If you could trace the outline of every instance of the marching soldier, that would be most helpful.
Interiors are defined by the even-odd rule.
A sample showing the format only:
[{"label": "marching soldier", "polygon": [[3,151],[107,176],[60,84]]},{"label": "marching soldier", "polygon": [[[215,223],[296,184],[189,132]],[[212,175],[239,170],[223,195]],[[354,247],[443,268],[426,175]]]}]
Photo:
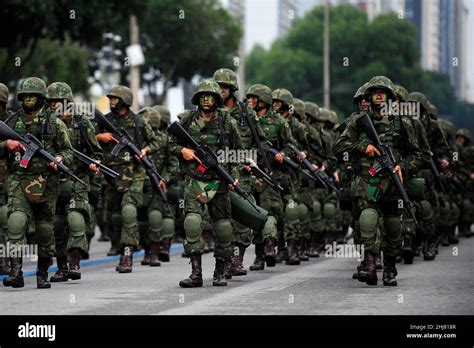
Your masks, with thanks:
[{"label": "marching soldier", "polygon": [[[18,247],[26,245],[26,233],[29,221],[33,220],[35,224],[35,237],[39,247],[39,253],[36,277],[38,288],[51,288],[48,279],[48,269],[55,254],[53,223],[54,213],[59,192],[59,179],[57,165],[53,161],[46,166],[42,159],[37,156],[33,156],[25,168],[21,166],[24,162],[21,157],[26,148],[18,141],[9,139],[0,143],[0,158],[7,158],[10,170],[7,181],[8,199],[8,242]],[[29,133],[35,135],[49,154],[53,155],[58,163],[63,162],[67,167],[72,161],[72,149],[66,126],[55,114],[45,109],[45,103],[47,96],[47,89],[44,81],[36,77],[31,77],[22,81],[17,96],[18,100],[21,104],[21,110],[10,117],[6,120],[7,125],[21,135]],[[3,280],[4,286],[10,286],[14,288],[24,287],[22,267],[22,255],[10,259],[11,270],[9,277]]]}]

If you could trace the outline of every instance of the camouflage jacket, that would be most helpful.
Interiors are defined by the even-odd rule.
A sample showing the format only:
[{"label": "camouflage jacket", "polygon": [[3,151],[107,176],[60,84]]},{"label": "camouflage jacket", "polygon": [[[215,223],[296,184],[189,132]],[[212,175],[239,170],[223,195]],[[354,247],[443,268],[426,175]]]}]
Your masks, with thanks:
[{"label": "camouflage jacket", "polygon": [[[96,138],[95,133],[95,129],[92,123],[87,117],[80,116],[77,118],[81,121],[81,126],[76,122],[76,119],[71,116],[64,117],[62,116],[58,116],[65,124],[68,130],[68,134],[72,147],[92,158],[102,161],[104,158],[103,151]],[[70,167],[76,172],[86,173],[91,176],[95,175],[89,170],[87,165],[75,159]],[[85,141],[80,128],[82,128],[87,138]]]},{"label": "camouflage jacket", "polygon": [[308,125],[307,141],[309,145],[308,150],[308,159],[313,163],[320,165],[324,165],[329,172],[334,172],[337,168],[337,160],[333,153],[333,140],[330,134],[319,126]]},{"label": "camouflage jacket", "polygon": [[[206,146],[217,155],[219,162],[230,172],[236,177],[243,164],[228,156],[227,150],[242,150],[242,143],[236,120],[226,112],[220,109],[215,111],[213,120],[207,122],[201,117],[199,108],[194,110],[187,110],[177,118],[181,118],[181,124],[194,139],[202,146]],[[188,176],[204,182],[213,181],[221,181],[219,175],[212,170],[203,172],[198,169],[199,163],[195,161],[186,161],[182,156],[181,151],[186,144],[180,142],[175,137],[171,137],[170,146],[171,153],[177,157],[180,161],[181,169],[184,174]],[[224,135],[220,130],[224,130]]]},{"label": "camouflage jacket", "polygon": [[[134,144],[140,149],[147,148],[148,150],[148,156],[152,156],[160,147],[158,139],[148,121],[130,111],[126,116],[121,117],[113,113],[109,113],[104,116],[118,128],[124,129],[130,136]],[[104,151],[105,161],[105,165],[112,167],[126,169],[132,171],[137,175],[144,176],[145,174],[145,169],[135,158],[134,154],[126,147],[122,149],[117,158],[112,156],[111,152],[116,144],[114,141],[107,143],[102,143],[101,145]],[[104,133],[110,131],[99,126],[98,129],[98,133]]]},{"label": "camouflage jacket", "polygon": [[[44,148],[53,156],[61,156],[63,162],[66,166],[70,166],[73,159],[72,148],[66,125],[53,113],[41,109],[35,116],[28,116],[22,111],[14,114],[6,120],[6,123],[20,135],[24,135],[30,133],[40,140]],[[8,162],[9,172],[20,175],[37,175],[41,174],[46,175],[58,175],[48,165],[45,160],[36,155],[33,156],[27,168],[20,167],[20,162],[22,158],[22,153],[9,153],[5,141],[0,142],[0,158],[6,158]]]},{"label": "camouflage jacket", "polygon": [[178,181],[179,170],[180,171],[178,158],[171,153],[170,144],[170,138],[168,134],[157,129],[154,129],[159,145],[159,150],[149,157],[155,164],[159,172],[167,183],[172,183],[176,184]]},{"label": "camouflage jacket", "polygon": [[[394,118],[384,117],[375,121],[373,113],[369,113],[375,128],[382,142],[390,147],[394,155],[395,159],[394,165],[400,165],[403,171],[405,167],[405,159],[408,163],[409,172],[408,176],[416,175],[421,159],[421,153],[416,136],[411,123],[406,117],[396,117]],[[365,114],[360,112],[359,115],[353,118],[342,133],[337,139],[334,145],[334,151],[337,156],[343,158],[348,155],[352,164],[355,174],[365,177],[370,177],[369,169],[375,165],[375,158],[367,157],[365,153],[367,147],[371,142],[366,134],[362,131],[358,125],[358,119]]]}]

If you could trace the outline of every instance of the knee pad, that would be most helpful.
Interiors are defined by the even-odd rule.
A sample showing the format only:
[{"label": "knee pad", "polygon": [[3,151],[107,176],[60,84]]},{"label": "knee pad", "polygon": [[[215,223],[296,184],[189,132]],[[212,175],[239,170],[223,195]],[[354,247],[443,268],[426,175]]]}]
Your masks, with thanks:
[{"label": "knee pad", "polygon": [[426,221],[433,218],[433,210],[431,205],[429,201],[425,200],[424,200],[420,202],[421,208],[421,219]]},{"label": "knee pad", "polygon": [[268,216],[268,218],[262,230],[262,235],[266,236],[270,235],[272,236],[276,236],[277,234],[277,222],[275,216]]},{"label": "knee pad", "polygon": [[290,223],[296,223],[298,220],[299,216],[299,212],[298,208],[297,203],[293,201],[286,204],[285,209],[285,217],[287,222]]},{"label": "knee pad", "polygon": [[148,221],[151,229],[155,231],[161,231],[163,228],[163,218],[162,213],[158,210],[153,210],[148,213]]},{"label": "knee pad", "polygon": [[85,220],[82,214],[77,211],[72,211],[68,213],[67,218],[69,229],[72,236],[77,236],[85,233],[86,227]]},{"label": "knee pad", "polygon": [[306,205],[301,203],[299,204],[298,205],[298,216],[301,221],[303,221],[307,219],[308,217],[308,209]]},{"label": "knee pad", "polygon": [[117,213],[115,212],[111,214],[110,220],[112,224],[112,225],[116,231],[120,231],[121,227],[123,220],[122,222],[122,217],[120,213]]},{"label": "knee pad", "polygon": [[174,236],[175,232],[175,223],[174,219],[170,218],[164,218],[162,224],[162,232],[163,238],[171,238]]},{"label": "knee pad", "polygon": [[38,244],[43,245],[54,244],[54,236],[51,222],[45,221],[37,221],[36,224],[36,236],[38,243]]},{"label": "knee pad", "polygon": [[443,205],[445,206],[440,207],[439,211],[440,223],[442,222],[446,222],[446,220],[448,217],[450,213],[450,206],[446,204],[447,205]]},{"label": "knee pad", "polygon": [[370,231],[376,229],[378,221],[378,213],[375,209],[371,208],[365,208],[367,209],[363,209],[361,213],[359,218],[360,226],[360,230],[363,231]]},{"label": "knee pad", "polygon": [[312,206],[313,210],[312,214],[313,218],[313,220],[317,220],[321,219],[322,215],[322,211],[321,204],[319,201],[314,201]]},{"label": "knee pad", "polygon": [[398,233],[400,230],[401,232],[401,226],[400,217],[398,216],[389,215],[391,216],[387,216],[384,218],[384,222],[385,230],[388,232],[392,232],[392,233],[388,233],[389,235],[393,235],[393,233]]},{"label": "knee pad", "polygon": [[18,240],[23,238],[26,232],[29,220],[27,215],[20,211],[15,211],[10,214],[8,221],[8,235],[9,239],[14,240]]},{"label": "knee pad", "polygon": [[231,220],[229,219],[223,219],[215,221],[214,225],[215,227],[216,237],[219,242],[219,244],[225,247],[230,246],[232,239],[232,227]]},{"label": "knee pad", "polygon": [[336,207],[334,203],[325,203],[323,207],[323,215],[325,219],[335,219],[336,215]]},{"label": "knee pad", "polygon": [[122,215],[123,223],[127,225],[132,224],[137,222],[137,207],[131,204],[125,204],[122,208]]},{"label": "knee pad", "polygon": [[190,214],[187,214],[184,220],[184,228],[186,236],[187,239],[191,242],[196,242],[200,239],[202,231],[202,218],[200,214],[192,213],[188,213]]}]

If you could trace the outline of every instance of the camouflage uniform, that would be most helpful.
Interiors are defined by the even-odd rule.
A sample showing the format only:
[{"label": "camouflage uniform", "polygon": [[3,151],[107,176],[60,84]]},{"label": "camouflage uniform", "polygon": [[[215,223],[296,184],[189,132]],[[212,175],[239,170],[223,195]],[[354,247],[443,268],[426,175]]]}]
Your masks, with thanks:
[{"label": "camouflage uniform", "polygon": [[[278,229],[283,230],[285,238],[292,241],[291,244],[294,249],[297,232],[294,225],[290,225],[285,222],[284,205],[281,193],[274,190],[258,181],[255,188],[255,197],[258,205],[268,211],[268,219],[265,226],[261,232],[254,231],[253,242],[255,245],[256,257],[252,266],[250,266],[250,270],[261,270],[264,266],[263,260],[266,259],[268,266],[274,265],[274,253],[275,243],[278,233]],[[249,87],[246,94],[248,98],[253,96],[257,98],[259,102],[265,104],[265,109],[255,110],[257,113],[262,110],[267,110],[264,115],[258,115],[258,120],[261,128],[267,140],[271,142],[274,148],[290,155],[291,151],[289,145],[294,143],[289,125],[282,116],[275,112],[271,109],[272,99],[271,89],[267,86],[258,84]],[[267,155],[267,160],[271,164],[273,172],[272,178],[289,192],[291,183],[285,169],[274,160],[273,156]],[[297,215],[294,220],[297,222]]]},{"label": "camouflage uniform", "polygon": [[[7,198],[6,191],[5,182],[7,178],[7,161],[2,159],[0,162],[0,245],[6,245],[7,237],[7,229],[8,213]],[[3,107],[3,111],[0,117],[0,121],[5,121],[12,114],[6,110],[9,95],[9,91],[6,85],[0,82],[0,103]],[[9,273],[8,258],[0,257],[0,275]]]},{"label": "camouflage uniform", "polygon": [[[398,203],[399,197],[388,175],[383,173],[373,176],[369,175],[369,171],[374,165],[374,157],[366,156],[366,150],[371,143],[367,136],[358,126],[358,117],[356,116],[338,138],[334,145],[334,150],[337,156],[343,157],[346,153],[350,155],[356,176],[352,186],[353,195],[357,200],[358,218],[360,225],[361,242],[365,247],[364,257],[358,279],[370,285],[377,285],[377,279],[375,264],[375,256],[378,251],[376,244],[377,232],[380,216],[383,223],[382,248],[385,258],[383,280],[385,285],[393,286],[397,285],[396,278],[395,258],[401,252],[400,218],[401,212]],[[404,173],[406,177],[411,177],[417,170],[421,155],[413,128],[407,119],[399,116],[391,117],[381,115],[375,111],[370,110],[368,114],[372,120],[381,140],[391,148],[397,165],[403,168],[403,162],[408,156],[409,164],[409,173]],[[388,98],[395,98],[392,81],[383,76],[376,76],[371,79],[366,91],[371,94],[373,90],[383,90]],[[372,108],[377,108],[375,104],[371,103]]]},{"label": "camouflage uniform", "polygon": [[[186,176],[184,193],[185,201],[185,216],[184,226],[186,237],[184,244],[186,254],[190,255],[192,266],[192,273],[190,277],[180,282],[180,287],[198,287],[202,286],[201,256],[204,250],[202,235],[203,207],[207,205],[210,217],[214,226],[216,234],[216,243],[214,253],[216,263],[213,282],[213,286],[225,286],[224,272],[225,262],[231,261],[232,251],[232,226],[230,216],[230,203],[227,183],[223,181],[213,170],[202,172],[197,161],[185,161],[181,152],[185,147],[172,137],[170,144],[171,153],[180,159],[181,168]],[[223,103],[218,84],[212,79],[200,81],[190,101],[195,105],[199,105],[202,99],[214,98],[214,106],[206,113],[212,113],[212,117],[208,122],[201,114],[205,111],[201,105],[197,110],[185,111],[180,123],[199,144],[206,145],[215,153],[219,150],[241,148],[241,140],[236,121],[221,109],[217,109]],[[229,169],[230,163],[224,164]]]},{"label": "camouflage uniform", "polygon": [[469,175],[474,172],[474,148],[471,144],[471,138],[469,130],[462,128],[456,132],[456,146],[460,154],[460,166],[466,169],[469,174],[465,179],[465,191],[462,195],[462,202],[460,207],[459,230],[459,234],[465,237],[471,237],[473,234],[470,229],[471,225],[474,221],[474,188],[473,181]]},{"label": "camouflage uniform", "polygon": [[[133,259],[133,251],[138,247],[139,237],[137,218],[137,208],[143,204],[143,187],[146,176],[146,172],[144,166],[138,163],[133,153],[127,147],[123,148],[117,157],[113,157],[111,152],[116,143],[112,141],[101,144],[105,155],[105,164],[120,174],[119,178],[113,179],[106,177],[107,183],[105,191],[105,205],[112,224],[112,232],[119,240],[119,247],[122,253],[121,261],[116,270],[120,273],[128,273],[132,271]],[[148,148],[148,155],[152,156],[159,148],[159,144],[150,124],[129,109],[133,101],[133,95],[130,89],[124,86],[115,86],[107,96],[111,98],[118,98],[121,111],[126,110],[124,116],[111,112],[104,116],[118,128],[124,129],[130,136],[133,143],[141,149]],[[104,133],[109,131],[99,126],[99,133]]]},{"label": "camouflage uniform", "polygon": [[[287,264],[298,264],[298,261],[309,261],[305,253],[306,244],[310,237],[310,219],[307,206],[300,202],[298,193],[300,189],[300,174],[291,172],[283,174],[290,183],[290,191],[283,196],[285,207],[285,224],[287,233],[282,236],[284,241],[291,245],[286,251]],[[272,94],[272,98],[274,102],[281,102],[283,109],[277,110],[273,110],[280,113],[290,126],[291,133],[293,137],[294,144],[299,151],[303,151],[308,148],[305,126],[295,117],[293,117],[294,109],[294,98],[290,91],[283,89],[275,89]],[[288,156],[293,157],[291,152]],[[295,253],[288,252],[295,250]]]},{"label": "camouflage uniform", "polygon": [[[58,271],[51,277],[50,282],[58,282],[81,278],[79,261],[81,256],[81,252],[88,252],[90,239],[85,237],[91,220],[91,208],[89,202],[90,182],[93,175],[88,166],[76,160],[72,164],[71,168],[80,179],[88,185],[86,187],[67,178],[60,178],[60,191],[56,206],[54,221],[54,228]],[[65,113],[56,115],[65,123],[68,130],[68,135],[73,148],[97,160],[103,161],[103,152],[95,137],[95,128],[87,117],[80,115],[73,115]],[[48,86],[48,97],[50,102],[70,103],[74,102],[73,96],[70,86],[63,82],[56,82]],[[70,263],[68,268],[67,262],[68,254]]]},{"label": "camouflage uniform", "polygon": [[[251,120],[255,126],[258,136],[262,139],[261,142],[264,143],[264,135],[258,123],[258,118],[254,111],[249,107],[240,105],[234,94],[239,88],[236,75],[232,70],[223,68],[217,70],[214,74],[213,78],[221,87],[224,86],[230,88],[230,95],[229,99],[232,100],[232,106],[228,106],[224,105],[223,109],[236,120],[241,139],[243,149],[248,150],[257,148],[257,146],[248,123],[247,117]],[[233,240],[234,254],[232,260],[232,265],[229,265],[227,277],[246,275],[247,272],[243,265],[243,260],[246,248],[250,246],[252,239],[252,232],[250,228],[233,219]],[[250,194],[249,198],[255,203],[254,191],[256,178],[247,171],[243,169],[239,174],[239,178],[242,188]],[[223,102],[227,103],[228,99]]]},{"label": "camouflage uniform", "polygon": [[[35,235],[39,248],[39,252],[37,276],[37,287],[42,288],[49,288],[50,284],[47,280],[47,271],[55,252],[53,225],[53,220],[59,189],[59,175],[48,166],[43,159],[33,156],[26,169],[19,166],[22,157],[19,152],[9,154],[6,140],[0,144],[0,158],[7,158],[9,167],[9,173],[7,181],[8,193],[8,240],[10,244],[21,245],[26,244],[26,233],[29,221],[33,218],[35,225]],[[8,119],[6,123],[19,134],[31,133],[39,139],[46,150],[54,156],[60,156],[67,167],[72,161],[72,151],[65,124],[54,114],[44,110],[44,102],[47,92],[45,82],[38,78],[32,77],[24,80],[20,86],[17,99],[22,103],[22,109]],[[22,257],[10,259],[12,271],[10,277],[4,280],[4,286],[23,287],[22,270]],[[25,106],[25,97],[31,98],[32,95],[37,96],[37,101],[32,105]]]}]

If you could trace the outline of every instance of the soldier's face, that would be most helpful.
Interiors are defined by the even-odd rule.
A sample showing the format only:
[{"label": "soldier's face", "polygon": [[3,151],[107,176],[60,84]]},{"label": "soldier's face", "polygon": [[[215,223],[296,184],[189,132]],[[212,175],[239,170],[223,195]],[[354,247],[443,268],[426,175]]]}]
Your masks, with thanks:
[{"label": "soldier's face", "polygon": [[364,99],[363,98],[360,104],[361,108],[361,110],[367,111],[369,108],[370,102]]},{"label": "soldier's face", "polygon": [[231,93],[231,91],[230,87],[222,84],[220,86],[221,96],[222,96],[224,100],[226,100],[230,97]]},{"label": "soldier's face", "polygon": [[199,104],[201,109],[205,111],[209,111],[212,110],[215,104],[215,98],[213,95],[209,94],[202,94],[199,99]]},{"label": "soldier's face", "polygon": [[381,90],[374,90],[371,95],[372,99],[372,102],[374,105],[381,106],[381,104],[386,102],[387,100],[387,95],[385,91]]},{"label": "soldier's face", "polygon": [[258,102],[258,98],[254,96],[249,96],[247,100],[248,106],[252,108],[253,109],[257,106]]},{"label": "soldier's face", "polygon": [[23,98],[23,104],[28,108],[30,108],[34,106],[37,102],[38,101],[38,97],[34,95],[25,95]]},{"label": "soldier's face", "polygon": [[274,100],[272,106],[273,110],[277,112],[281,110],[283,104],[282,102],[278,100]]},{"label": "soldier's face", "polygon": [[459,136],[455,138],[457,139],[456,140],[457,144],[462,145],[464,145],[465,141],[465,138],[463,136]]},{"label": "soldier's face", "polygon": [[116,108],[115,107],[119,101],[119,98],[114,97],[110,97],[109,100],[109,105],[110,109]]}]

